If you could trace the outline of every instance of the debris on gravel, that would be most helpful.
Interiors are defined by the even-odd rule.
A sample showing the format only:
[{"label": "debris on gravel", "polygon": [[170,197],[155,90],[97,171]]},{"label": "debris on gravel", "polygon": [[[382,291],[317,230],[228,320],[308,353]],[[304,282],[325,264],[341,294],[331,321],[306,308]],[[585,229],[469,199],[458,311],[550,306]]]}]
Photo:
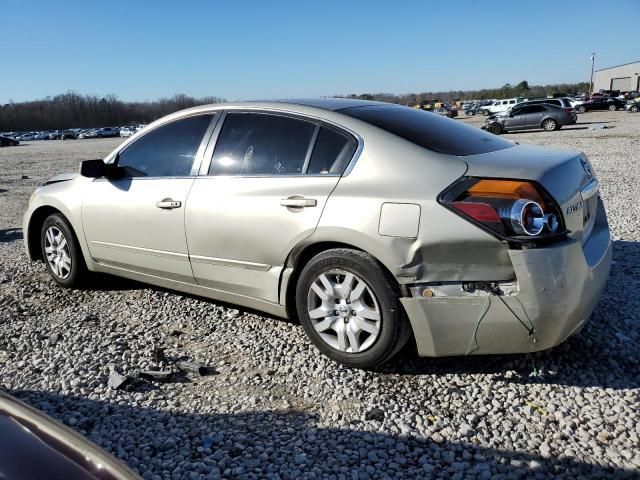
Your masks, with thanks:
[{"label": "debris on gravel", "polygon": [[[640,295],[640,162],[640,116],[621,112],[580,114],[578,125],[553,132],[514,133],[504,136],[517,141],[586,151],[597,171],[614,238],[614,262],[608,286],[585,329],[557,348],[531,355],[420,359],[410,346],[379,372],[346,369],[316,352],[296,323],[116,278],[98,277],[82,291],[57,288],[42,264],[26,260],[19,226],[31,192],[53,174],[77,169],[79,160],[104,156],[118,144],[119,139],[29,143],[0,150],[0,359],[0,384],[9,392],[96,442],[148,479],[212,478],[271,479],[480,478],[636,478],[640,467]],[[175,362],[183,360],[213,368],[215,375],[183,374]],[[153,372],[173,372],[168,382],[143,380]],[[589,130],[590,122],[607,124],[607,130]],[[125,388],[115,380],[131,383]]]}]

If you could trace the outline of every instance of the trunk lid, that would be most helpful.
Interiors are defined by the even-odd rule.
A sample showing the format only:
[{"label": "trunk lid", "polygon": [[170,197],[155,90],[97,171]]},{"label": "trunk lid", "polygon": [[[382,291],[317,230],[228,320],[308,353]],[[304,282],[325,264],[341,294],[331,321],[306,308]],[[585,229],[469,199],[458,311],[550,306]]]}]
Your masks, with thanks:
[{"label": "trunk lid", "polygon": [[461,157],[469,166],[466,176],[479,177],[530,180],[537,182],[552,196],[557,203],[570,237],[585,243],[591,232],[596,216],[599,186],[592,168],[585,155],[580,152],[552,149],[527,145],[517,145],[513,147],[488,153]]}]

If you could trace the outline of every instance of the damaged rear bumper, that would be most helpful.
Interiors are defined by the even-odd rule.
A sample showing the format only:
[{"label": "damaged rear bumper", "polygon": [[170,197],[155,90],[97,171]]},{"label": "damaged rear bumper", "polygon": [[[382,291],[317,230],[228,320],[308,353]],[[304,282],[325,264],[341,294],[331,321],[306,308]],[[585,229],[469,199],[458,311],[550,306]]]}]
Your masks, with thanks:
[{"label": "damaged rear bumper", "polygon": [[[605,214],[599,215],[589,240],[583,245],[578,241],[571,239],[544,248],[509,250],[518,285],[518,293],[496,297],[487,293],[477,296],[442,296],[401,298],[412,327],[420,356],[447,356],[471,354],[500,354],[532,352],[546,349],[562,343],[570,336],[580,330],[593,311],[607,280],[611,266],[612,252],[610,234]],[[532,336],[515,315],[526,324],[532,323],[535,332]],[[488,304],[488,309],[478,325],[478,320]]]}]

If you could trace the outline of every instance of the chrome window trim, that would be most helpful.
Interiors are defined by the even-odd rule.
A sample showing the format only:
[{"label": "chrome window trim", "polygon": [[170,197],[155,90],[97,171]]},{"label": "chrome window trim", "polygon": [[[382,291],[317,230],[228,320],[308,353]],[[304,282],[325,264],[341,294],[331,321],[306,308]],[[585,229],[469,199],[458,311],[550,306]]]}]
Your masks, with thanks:
[{"label": "chrome window trim", "polygon": [[[246,178],[256,178],[267,177],[272,178],[297,177],[340,177],[349,175],[360,157],[364,148],[364,140],[361,135],[349,128],[343,125],[315,115],[304,114],[286,109],[259,107],[235,106],[219,107],[223,112],[218,119],[217,123],[205,152],[205,157],[202,163],[198,176],[205,177]],[[208,175],[214,150],[218,140],[220,132],[223,126],[228,113],[257,113],[287,116],[313,123],[321,127],[324,126],[337,130],[343,134],[354,138],[357,143],[357,147],[351,159],[342,173],[326,174],[315,174],[311,175],[304,173],[298,174],[276,175],[265,174],[257,175]]]}]

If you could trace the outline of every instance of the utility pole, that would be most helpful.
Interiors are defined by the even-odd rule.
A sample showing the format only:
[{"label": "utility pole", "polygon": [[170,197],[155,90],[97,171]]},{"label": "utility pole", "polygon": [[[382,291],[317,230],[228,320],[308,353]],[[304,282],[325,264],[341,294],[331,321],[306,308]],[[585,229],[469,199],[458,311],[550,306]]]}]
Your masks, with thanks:
[{"label": "utility pole", "polygon": [[592,65],[591,70],[591,74],[589,86],[589,95],[591,98],[591,96],[593,92],[593,76],[594,72],[595,56],[595,52],[592,52],[591,57]]}]

